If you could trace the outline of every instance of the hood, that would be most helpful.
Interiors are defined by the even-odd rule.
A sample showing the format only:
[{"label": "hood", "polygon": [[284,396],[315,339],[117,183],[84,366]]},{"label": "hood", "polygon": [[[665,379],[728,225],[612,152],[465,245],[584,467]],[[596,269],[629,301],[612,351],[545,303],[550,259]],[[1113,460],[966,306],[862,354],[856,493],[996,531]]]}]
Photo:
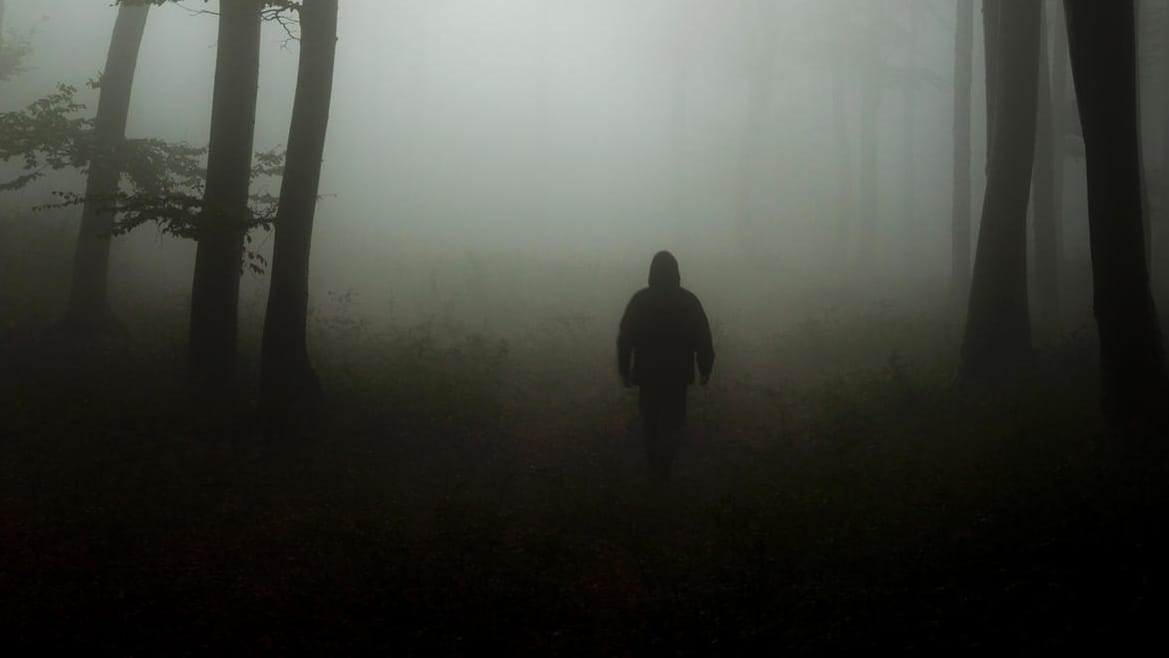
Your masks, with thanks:
[{"label": "hood", "polygon": [[678,262],[669,251],[660,251],[654,257],[651,264],[649,276],[649,286],[654,287],[680,287],[680,275]]}]

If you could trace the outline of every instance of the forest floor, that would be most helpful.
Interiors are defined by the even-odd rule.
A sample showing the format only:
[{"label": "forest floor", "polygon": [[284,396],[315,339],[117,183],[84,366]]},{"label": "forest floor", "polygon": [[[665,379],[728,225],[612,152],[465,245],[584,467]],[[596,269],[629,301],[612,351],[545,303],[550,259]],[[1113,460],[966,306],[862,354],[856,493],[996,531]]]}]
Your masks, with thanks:
[{"label": "forest floor", "polygon": [[[341,322],[314,339],[314,355],[329,397],[327,417],[298,436],[264,438],[252,428],[247,405],[234,417],[202,418],[185,401],[177,340],[70,350],[14,331],[0,347],[0,622],[4,646],[41,655],[54,648],[92,655],[314,654],[465,655],[742,655],[762,647],[799,655],[863,649],[1039,652],[1131,645],[1159,633],[1165,613],[1166,486],[1163,449],[1132,456],[1131,440],[1106,430],[1099,417],[1092,340],[1081,336],[1044,349],[1031,368],[995,391],[957,393],[950,385],[947,365],[886,351],[865,368],[822,377],[753,378],[728,355],[712,386],[691,392],[691,420],[672,483],[663,491],[646,485],[636,428],[635,393],[622,390],[611,373],[608,335],[568,319],[519,345],[431,326],[380,333]],[[809,345],[793,343],[786,355],[807,352]]]}]

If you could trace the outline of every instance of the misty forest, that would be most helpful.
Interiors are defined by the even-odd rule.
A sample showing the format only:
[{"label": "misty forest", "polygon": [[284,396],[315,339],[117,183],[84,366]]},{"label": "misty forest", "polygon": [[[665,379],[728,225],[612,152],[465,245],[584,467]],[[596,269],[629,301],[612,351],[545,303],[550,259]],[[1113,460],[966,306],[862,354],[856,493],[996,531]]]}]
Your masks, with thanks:
[{"label": "misty forest", "polygon": [[1161,330],[1169,304],[1169,2],[1129,0],[0,0],[0,650],[7,655],[583,655],[592,656],[825,654],[862,650],[1038,653],[1163,643],[1169,527],[1169,387]]}]

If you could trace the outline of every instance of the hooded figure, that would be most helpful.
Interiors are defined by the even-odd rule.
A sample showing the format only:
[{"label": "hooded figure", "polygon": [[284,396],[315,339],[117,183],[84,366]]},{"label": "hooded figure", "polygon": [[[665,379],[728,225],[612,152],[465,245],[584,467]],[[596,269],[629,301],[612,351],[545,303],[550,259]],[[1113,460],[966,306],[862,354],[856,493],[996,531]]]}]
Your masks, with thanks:
[{"label": "hooded figure", "polygon": [[710,327],[702,305],[694,294],[681,287],[678,261],[666,250],[654,255],[649,272],[649,286],[637,292],[629,302],[621,321],[618,342],[618,370],[626,386],[639,386],[639,404],[650,469],[655,478],[667,481],[685,419],[687,387],[695,382],[695,364],[703,386],[708,382],[714,359]]}]

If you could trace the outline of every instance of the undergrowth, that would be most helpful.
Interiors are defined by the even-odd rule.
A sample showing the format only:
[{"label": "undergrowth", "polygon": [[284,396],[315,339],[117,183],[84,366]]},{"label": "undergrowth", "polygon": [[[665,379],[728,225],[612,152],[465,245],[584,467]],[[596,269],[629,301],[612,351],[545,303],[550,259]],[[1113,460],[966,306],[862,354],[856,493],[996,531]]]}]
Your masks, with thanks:
[{"label": "undergrowth", "polygon": [[[139,309],[121,339],[96,350],[65,349],[20,326],[6,334],[0,383],[6,411],[0,425],[0,615],[8,644],[35,650],[70,649],[102,654],[314,653],[475,654],[490,650],[548,655],[739,655],[762,646],[799,653],[882,648],[1041,651],[1137,637],[1160,612],[1164,518],[1159,459],[1119,461],[1107,448],[1118,439],[1099,419],[1092,336],[1079,335],[1044,346],[1031,366],[997,389],[962,391],[952,387],[954,331],[946,317],[879,305],[855,314],[827,312],[772,334],[719,333],[715,381],[691,392],[690,423],[672,484],[662,491],[646,484],[636,429],[636,393],[620,388],[614,371],[612,320],[583,314],[556,315],[505,337],[443,316],[413,324],[373,323],[352,310],[353,294],[339,292],[329,313],[315,314],[309,343],[330,411],[305,441],[262,441],[247,418],[254,362],[244,359],[241,422],[207,426],[187,406],[182,378],[183,326],[176,309]],[[245,316],[244,352],[254,352],[258,317]]]}]

